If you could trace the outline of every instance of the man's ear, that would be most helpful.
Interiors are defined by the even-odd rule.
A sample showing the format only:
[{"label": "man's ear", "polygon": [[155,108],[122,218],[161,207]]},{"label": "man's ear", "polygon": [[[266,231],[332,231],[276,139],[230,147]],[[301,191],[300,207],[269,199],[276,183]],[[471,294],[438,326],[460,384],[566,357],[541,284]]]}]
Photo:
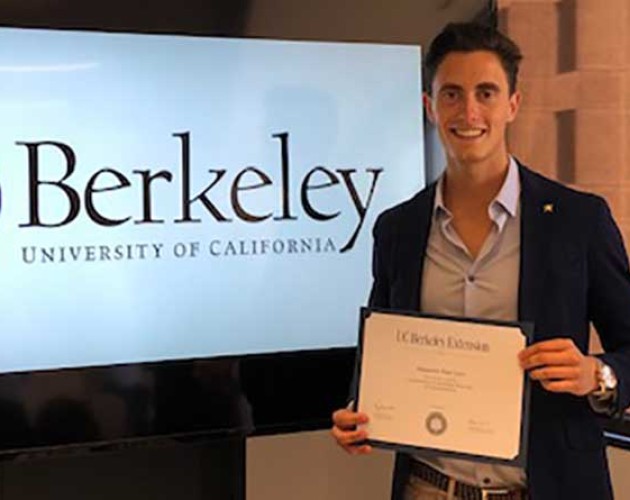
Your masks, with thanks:
[{"label": "man's ear", "polygon": [[520,107],[521,99],[521,94],[517,89],[509,98],[510,110],[510,114],[508,119],[508,123],[510,123],[516,118],[518,111]]},{"label": "man's ear", "polygon": [[423,95],[423,103],[426,114],[431,123],[435,123],[435,116],[433,108],[433,101],[430,95],[426,92],[424,92]]}]

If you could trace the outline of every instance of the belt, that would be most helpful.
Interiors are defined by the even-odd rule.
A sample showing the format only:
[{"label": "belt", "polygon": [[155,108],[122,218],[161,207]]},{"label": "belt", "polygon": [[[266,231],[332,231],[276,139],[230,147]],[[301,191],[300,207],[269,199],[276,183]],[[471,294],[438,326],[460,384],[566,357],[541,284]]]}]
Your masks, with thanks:
[{"label": "belt", "polygon": [[484,488],[458,481],[425,463],[411,459],[411,473],[416,477],[428,483],[445,492],[452,491],[457,499],[464,500],[527,500],[528,496],[526,490],[519,488],[514,489]]}]

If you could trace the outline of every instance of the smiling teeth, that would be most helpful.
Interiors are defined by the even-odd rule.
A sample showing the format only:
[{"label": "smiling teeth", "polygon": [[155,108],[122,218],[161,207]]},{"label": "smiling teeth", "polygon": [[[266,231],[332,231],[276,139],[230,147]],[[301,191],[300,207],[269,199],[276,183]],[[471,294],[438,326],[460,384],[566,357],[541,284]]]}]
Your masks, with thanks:
[{"label": "smiling teeth", "polygon": [[484,131],[480,129],[470,129],[466,130],[454,130],[455,134],[456,134],[463,137],[470,138],[478,137],[482,135]]}]

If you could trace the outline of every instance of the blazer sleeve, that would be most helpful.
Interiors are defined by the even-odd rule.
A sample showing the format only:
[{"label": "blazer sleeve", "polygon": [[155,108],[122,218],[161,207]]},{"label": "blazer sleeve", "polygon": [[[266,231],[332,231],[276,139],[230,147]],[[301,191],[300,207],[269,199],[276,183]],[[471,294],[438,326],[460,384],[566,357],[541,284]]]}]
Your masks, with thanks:
[{"label": "blazer sleeve", "polygon": [[387,265],[388,259],[386,255],[386,249],[391,243],[386,233],[387,228],[387,224],[385,220],[385,214],[381,214],[378,218],[373,229],[372,277],[373,281],[368,303],[370,307],[375,307],[386,308],[390,306],[389,299],[390,295],[389,286],[389,280],[387,270]]},{"label": "blazer sleeve", "polygon": [[[372,276],[373,280],[368,302],[369,307],[387,308],[390,306],[389,295],[390,297],[387,267],[388,257],[385,255],[387,246],[388,248],[391,242],[386,235],[388,223],[384,221],[386,214],[384,213],[377,218],[373,228]],[[359,369],[359,354],[358,350],[355,359],[355,363],[348,401],[354,403],[358,389]]]},{"label": "blazer sleeve", "polygon": [[627,254],[621,234],[605,201],[596,197],[596,210],[589,240],[588,257],[588,273],[589,277],[588,294],[589,316],[599,335],[606,353],[600,358],[613,369],[618,379],[618,395],[616,403],[615,413],[620,413],[630,405],[630,273]]}]

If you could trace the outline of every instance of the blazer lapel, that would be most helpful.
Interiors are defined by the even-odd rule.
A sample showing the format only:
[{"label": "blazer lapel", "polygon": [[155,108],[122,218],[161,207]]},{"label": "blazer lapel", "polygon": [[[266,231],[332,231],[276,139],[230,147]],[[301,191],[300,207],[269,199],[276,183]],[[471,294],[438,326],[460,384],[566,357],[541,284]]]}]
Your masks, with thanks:
[{"label": "blazer lapel", "polygon": [[[522,321],[533,321],[537,318],[539,301],[544,297],[543,286],[547,270],[545,257],[551,235],[548,230],[552,219],[549,207],[553,210],[553,200],[547,199],[535,175],[524,166],[519,165],[521,185],[521,250],[518,298],[518,319]],[[405,276],[400,276],[401,285],[397,294],[396,308],[415,310],[420,309],[420,295],[422,288],[423,265],[431,226],[436,184],[432,184],[413,201],[413,210],[409,211],[409,216],[400,229],[400,238],[409,244],[401,245],[397,254],[402,265],[398,269],[405,269]]]},{"label": "blazer lapel", "polygon": [[544,295],[542,289],[547,269],[545,257],[549,239],[551,235],[547,229],[554,209],[553,201],[545,199],[538,186],[534,174],[524,167],[519,165],[521,184],[521,251],[518,302],[518,318],[522,321],[536,321],[539,303]]},{"label": "blazer lapel", "polygon": [[410,310],[420,310],[420,295],[422,287],[422,280],[424,260],[432,221],[436,184],[432,183],[415,201],[415,205],[410,218],[407,222],[407,226],[403,231],[408,233],[400,235],[412,244],[400,246],[404,249],[405,254],[401,256],[407,264],[401,269],[407,269],[409,274],[403,278],[405,285],[401,298],[409,301],[404,308]]}]

